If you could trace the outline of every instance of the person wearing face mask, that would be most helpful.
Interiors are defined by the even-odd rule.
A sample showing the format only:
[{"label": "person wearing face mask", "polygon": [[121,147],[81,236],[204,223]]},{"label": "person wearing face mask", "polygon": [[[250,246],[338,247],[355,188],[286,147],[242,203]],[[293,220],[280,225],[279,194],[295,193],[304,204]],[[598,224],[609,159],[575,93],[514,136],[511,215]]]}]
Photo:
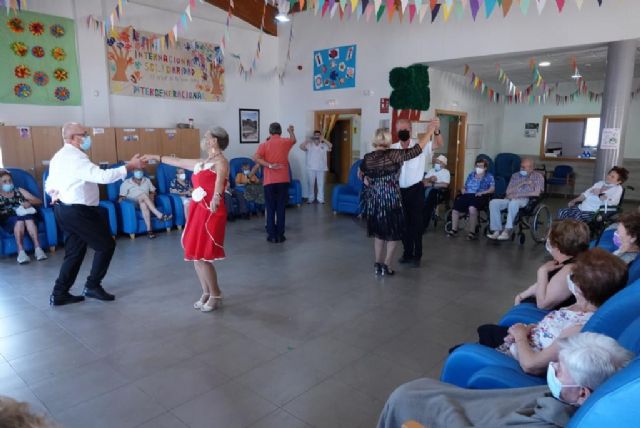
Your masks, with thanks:
[{"label": "person wearing face mask", "polygon": [[447,231],[447,236],[452,237],[456,237],[458,232],[459,215],[468,212],[469,215],[467,240],[473,240],[477,239],[476,227],[478,223],[478,212],[486,208],[489,202],[490,195],[495,192],[495,181],[493,175],[487,171],[488,163],[485,159],[478,159],[475,164],[475,169],[468,176],[461,194],[455,199],[452,212],[451,225],[451,229]]},{"label": "person wearing face mask", "polygon": [[[377,428],[398,428],[402,426],[422,426],[432,428],[529,426],[554,428],[567,426],[577,409],[584,404],[595,391],[617,372],[627,366],[633,357],[632,353],[622,347],[612,338],[598,333],[583,333],[557,340],[558,356],[545,367],[547,374],[547,384],[533,387],[485,390],[467,389],[426,378],[414,380],[398,387],[388,398],[378,422]],[[615,426],[615,415],[611,415],[611,426]]]},{"label": "person wearing face mask", "polygon": [[424,231],[428,228],[430,221],[433,216],[434,211],[441,197],[443,191],[449,188],[450,182],[450,171],[446,168],[447,164],[447,158],[443,154],[433,158],[433,167],[425,175],[423,181],[422,180],[425,190],[425,202],[423,212]]},{"label": "person wearing face mask", "polygon": [[31,259],[24,249],[23,242],[26,230],[32,241],[35,249],[34,254],[38,261],[48,259],[45,253],[42,249],[38,237],[38,232],[36,222],[36,211],[35,206],[39,205],[43,202],[25,189],[15,187],[10,172],[6,170],[0,170],[0,226],[8,233],[13,233],[18,251],[17,262],[20,264],[27,264]]},{"label": "person wearing face mask", "polygon": [[188,209],[192,188],[191,183],[187,179],[186,171],[182,168],[176,168],[176,177],[172,179],[169,185],[169,193],[179,196],[182,201],[185,215],[186,218],[188,215]]},{"label": "person wearing face mask", "polygon": [[264,207],[265,200],[264,199],[264,190],[260,178],[257,176],[260,169],[260,165],[256,163],[252,168],[249,164],[243,164],[240,171],[236,174],[235,181],[236,186],[240,186],[244,187],[244,197],[247,202],[252,202],[260,207]]},{"label": "person wearing face mask", "polygon": [[560,209],[558,213],[558,218],[563,219],[568,218],[572,218],[587,222],[591,220],[596,212],[604,204],[607,208],[617,206],[620,202],[623,191],[622,184],[628,179],[629,171],[622,167],[614,166],[608,173],[604,180],[599,181],[576,198],[570,201],[567,208]]},{"label": "person wearing face mask", "polygon": [[[442,140],[439,127],[439,119],[436,119],[437,127],[430,142],[426,144],[421,154],[414,158],[403,162],[400,172],[399,182],[402,199],[403,210],[405,217],[405,227],[402,240],[403,246],[403,254],[399,261],[418,268],[422,255],[422,237],[424,229],[423,221],[424,197],[424,186],[422,182],[424,177],[426,161],[432,158],[433,150],[442,146]],[[416,145],[416,141],[411,138],[411,122],[406,119],[399,119],[396,123],[397,143],[392,144],[391,149],[408,149]]]},{"label": "person wearing face mask", "polygon": [[[97,165],[92,163],[85,152],[90,149],[92,140],[81,124],[71,122],[65,124],[62,129],[63,146],[52,158],[49,165],[49,175],[45,185],[45,191],[51,196],[56,220],[65,234],[65,256],[50,299],[50,304],[56,306],[84,301],[84,296],[106,301],[114,300],[115,296],[105,291],[101,283],[106,274],[115,249],[115,242],[112,238],[106,211],[99,206],[99,193],[98,184],[107,184],[126,178],[127,172],[144,167],[145,163],[136,153],[125,165],[109,169],[102,169]],[[95,251],[92,267],[82,297],[68,293],[75,281],[86,252],[87,246]]]},{"label": "person wearing face mask", "polygon": [[640,241],[640,213],[636,212],[629,212],[621,215],[617,224],[613,237],[613,243],[616,249],[613,254],[621,258],[625,263],[630,264],[637,258],[640,253],[640,247],[638,244]]},{"label": "person wearing face mask", "polygon": [[148,239],[154,239],[156,236],[152,229],[151,216],[151,212],[155,215],[157,219],[165,222],[172,218],[172,214],[165,214],[158,210],[154,202],[156,189],[149,178],[145,177],[143,168],[133,170],[133,176],[123,181],[120,187],[119,194],[119,200],[128,200],[134,203],[141,211],[146,227]]},{"label": "person wearing face mask", "polygon": [[[524,158],[521,163],[520,171],[513,174],[510,179],[504,199],[494,199],[489,202],[490,216],[490,228],[493,232],[487,235],[488,239],[507,240],[511,239],[514,221],[519,209],[526,206],[530,198],[539,196],[544,188],[544,177],[539,173],[534,170],[534,163],[532,159],[528,158]],[[506,223],[503,229],[502,218],[502,211],[506,209],[507,213]]]},{"label": "person wearing face mask", "polygon": [[308,196],[307,203],[312,204],[316,198],[315,193],[315,187],[317,183],[317,199],[320,204],[324,204],[324,194],[325,174],[328,169],[327,164],[327,153],[332,151],[332,144],[321,136],[320,131],[316,130],[311,138],[300,145],[300,149],[306,152],[306,164],[308,175]]}]

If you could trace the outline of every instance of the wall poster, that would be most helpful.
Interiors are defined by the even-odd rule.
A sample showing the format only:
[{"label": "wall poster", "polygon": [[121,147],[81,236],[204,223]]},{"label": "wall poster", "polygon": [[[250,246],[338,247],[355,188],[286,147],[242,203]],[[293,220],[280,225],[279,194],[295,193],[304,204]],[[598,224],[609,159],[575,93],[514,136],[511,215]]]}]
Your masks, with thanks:
[{"label": "wall poster", "polygon": [[349,88],[355,87],[356,79],[356,45],[350,45],[315,51],[314,52],[314,78],[313,87],[315,91]]}]

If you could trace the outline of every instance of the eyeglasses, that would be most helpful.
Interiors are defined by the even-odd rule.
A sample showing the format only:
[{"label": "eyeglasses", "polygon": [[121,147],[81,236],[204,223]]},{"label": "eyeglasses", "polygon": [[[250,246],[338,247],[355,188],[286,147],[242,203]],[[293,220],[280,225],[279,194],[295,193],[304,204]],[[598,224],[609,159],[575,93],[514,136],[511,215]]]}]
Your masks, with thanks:
[{"label": "eyeglasses", "polygon": [[86,132],[82,133],[80,133],[72,134],[71,137],[72,139],[77,136],[79,136],[84,138],[84,137],[88,136],[88,133]]}]

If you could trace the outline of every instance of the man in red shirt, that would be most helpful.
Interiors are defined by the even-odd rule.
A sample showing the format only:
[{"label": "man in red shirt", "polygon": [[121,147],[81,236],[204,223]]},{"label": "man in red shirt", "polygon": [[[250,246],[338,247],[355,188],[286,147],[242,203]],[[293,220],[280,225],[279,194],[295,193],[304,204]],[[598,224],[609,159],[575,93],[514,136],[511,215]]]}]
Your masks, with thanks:
[{"label": "man in red shirt", "polygon": [[293,124],[288,127],[289,138],[281,138],[282,130],[280,123],[275,122],[270,124],[269,129],[270,137],[264,142],[260,144],[255,155],[256,162],[264,167],[264,178],[263,182],[265,198],[267,230],[267,241],[274,243],[284,242],[286,239],[284,235],[285,223],[285,208],[288,197],[289,181],[290,183],[288,153],[296,142]]}]

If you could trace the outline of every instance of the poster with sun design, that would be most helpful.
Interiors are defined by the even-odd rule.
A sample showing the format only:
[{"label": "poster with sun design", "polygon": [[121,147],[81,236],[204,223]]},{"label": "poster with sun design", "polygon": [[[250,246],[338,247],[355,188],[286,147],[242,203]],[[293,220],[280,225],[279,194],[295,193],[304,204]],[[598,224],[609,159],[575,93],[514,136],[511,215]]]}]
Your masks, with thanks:
[{"label": "poster with sun design", "polygon": [[25,11],[16,14],[0,15],[0,87],[0,103],[49,105],[58,106],[76,106],[81,104],[81,95],[76,52],[75,27],[72,19]]},{"label": "poster with sun design", "polygon": [[137,30],[130,28],[114,28],[106,39],[110,89],[112,94],[132,96],[184,100],[217,102],[224,101],[224,76],[223,55],[221,49],[213,44],[184,39],[180,39],[172,45],[167,42],[167,48],[163,50],[155,50],[154,45],[163,35]]},{"label": "poster with sun design", "polygon": [[349,88],[355,87],[356,83],[356,45],[350,45],[315,51],[314,52],[314,78],[313,87],[315,91]]}]

